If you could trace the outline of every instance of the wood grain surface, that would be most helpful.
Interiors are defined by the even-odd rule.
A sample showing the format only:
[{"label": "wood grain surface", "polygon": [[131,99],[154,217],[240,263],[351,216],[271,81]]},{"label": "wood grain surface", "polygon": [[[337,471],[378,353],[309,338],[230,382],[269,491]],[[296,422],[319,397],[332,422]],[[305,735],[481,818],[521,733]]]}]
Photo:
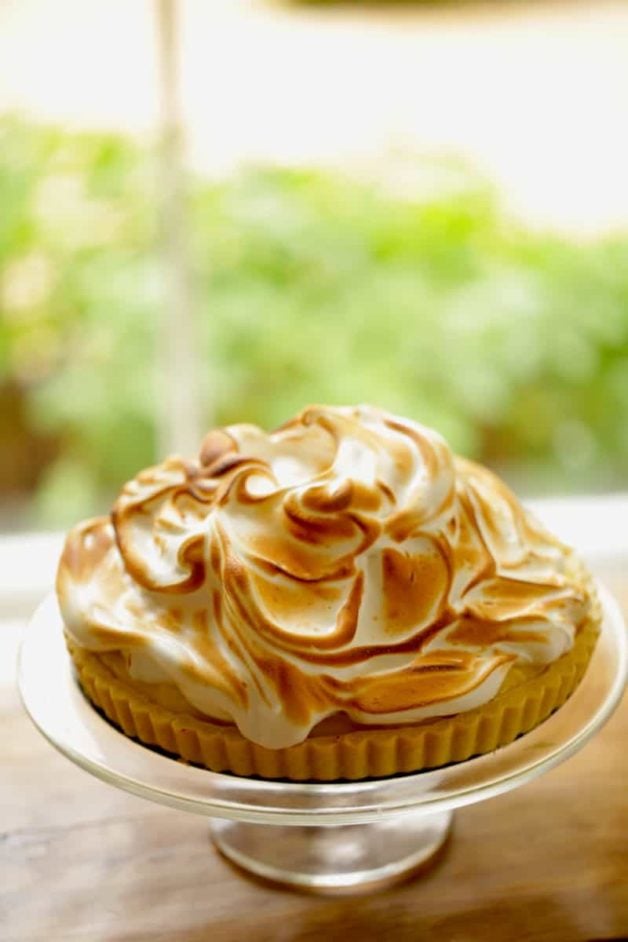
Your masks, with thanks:
[{"label": "wood grain surface", "polygon": [[[43,740],[23,712],[7,667],[17,646],[18,626],[0,624],[0,650],[6,682],[0,686],[0,739],[3,757],[0,784],[0,942],[225,942],[256,942],[405,940],[516,940],[522,942],[628,939],[628,699],[598,736],[572,759],[523,788],[457,812],[453,836],[439,864],[426,875],[390,890],[364,897],[313,897],[262,884],[238,872],[216,854],[209,843],[207,826],[201,818],[167,809],[117,791],[76,768]],[[607,570],[606,577],[628,611],[628,581],[619,570]]]}]

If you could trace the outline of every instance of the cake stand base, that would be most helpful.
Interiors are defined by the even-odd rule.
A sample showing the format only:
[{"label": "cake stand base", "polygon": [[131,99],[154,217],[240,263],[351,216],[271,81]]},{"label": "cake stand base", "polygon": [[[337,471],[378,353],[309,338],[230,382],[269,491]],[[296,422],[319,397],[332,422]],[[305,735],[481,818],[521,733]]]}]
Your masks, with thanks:
[{"label": "cake stand base", "polygon": [[434,814],[404,814],[367,824],[332,826],[284,826],[251,824],[233,820],[213,819],[211,825],[212,838],[220,852],[239,867],[267,880],[316,892],[364,892],[398,882],[424,868],[433,861],[447,840],[453,816],[450,811]]}]

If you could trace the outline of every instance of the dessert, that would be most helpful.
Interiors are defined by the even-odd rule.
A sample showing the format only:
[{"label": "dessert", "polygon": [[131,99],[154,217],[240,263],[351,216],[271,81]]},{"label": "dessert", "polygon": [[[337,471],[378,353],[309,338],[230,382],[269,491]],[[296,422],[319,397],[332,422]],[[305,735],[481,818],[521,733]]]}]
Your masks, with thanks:
[{"label": "dessert", "polygon": [[494,473],[453,453],[436,431],[371,407],[310,407],[269,435],[253,425],[234,425],[209,432],[195,461],[171,457],[125,484],[109,515],[82,522],[69,533],[58,570],[57,591],[68,647],[86,697],[128,735],[212,770],[295,780],[361,779],[439,766],[493,750],[536,726],[567,699],[584,673],[599,631],[600,609],[589,576],[575,554],[542,528]]}]

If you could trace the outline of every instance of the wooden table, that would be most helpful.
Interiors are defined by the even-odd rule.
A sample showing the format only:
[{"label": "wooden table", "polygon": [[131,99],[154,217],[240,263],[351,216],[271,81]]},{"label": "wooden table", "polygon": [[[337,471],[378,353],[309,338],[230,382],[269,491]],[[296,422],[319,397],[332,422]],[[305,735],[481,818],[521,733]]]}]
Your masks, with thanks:
[{"label": "wooden table", "polygon": [[[383,940],[402,942],[432,937],[442,942],[475,940],[553,942],[628,938],[628,698],[599,735],[574,758],[523,788],[458,812],[452,840],[440,863],[424,877],[370,897],[311,897],[264,885],[236,871],[212,850],[203,819],[161,807],[120,792],[90,777],[57,753],[37,733],[21,709],[7,666],[17,645],[17,626],[0,626],[0,652],[6,682],[0,686],[0,739],[3,755],[0,783],[0,941],[5,942],[206,942],[263,942]],[[601,572],[628,612],[628,581],[618,569]]]}]

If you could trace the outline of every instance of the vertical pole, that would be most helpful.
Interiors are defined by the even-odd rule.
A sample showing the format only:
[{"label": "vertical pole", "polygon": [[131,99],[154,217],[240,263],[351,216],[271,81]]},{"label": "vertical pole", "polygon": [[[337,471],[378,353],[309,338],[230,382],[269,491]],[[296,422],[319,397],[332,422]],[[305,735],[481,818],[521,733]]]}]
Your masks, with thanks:
[{"label": "vertical pole", "polygon": [[160,138],[160,167],[161,253],[164,284],[164,304],[158,332],[156,392],[159,459],[173,453],[190,456],[196,453],[202,433],[200,375],[198,356],[197,330],[188,245],[185,181],[183,154],[183,124],[180,99],[180,49],[178,0],[156,0],[157,11],[159,92],[161,113]]}]

